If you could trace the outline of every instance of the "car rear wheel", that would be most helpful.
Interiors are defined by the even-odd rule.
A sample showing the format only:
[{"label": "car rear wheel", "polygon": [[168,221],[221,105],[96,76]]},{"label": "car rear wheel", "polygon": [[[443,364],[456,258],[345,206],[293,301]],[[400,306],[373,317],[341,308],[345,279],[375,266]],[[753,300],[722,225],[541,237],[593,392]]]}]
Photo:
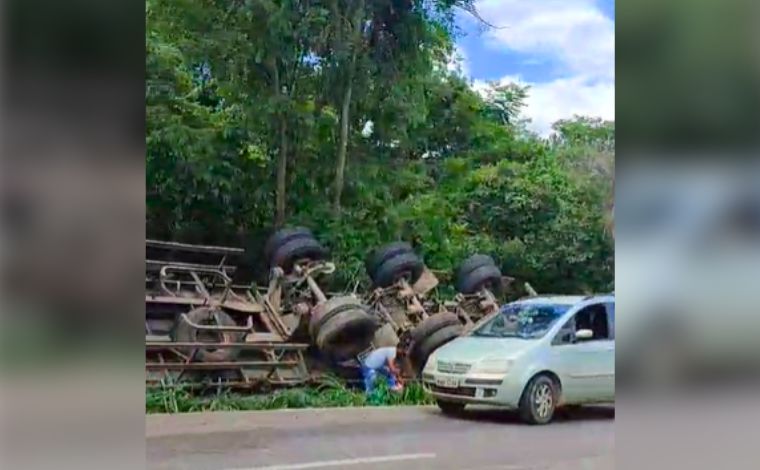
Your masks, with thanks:
[{"label": "car rear wheel", "polygon": [[455,415],[461,413],[464,409],[466,405],[463,403],[454,402],[438,399],[437,404],[440,409],[444,414],[449,415]]}]

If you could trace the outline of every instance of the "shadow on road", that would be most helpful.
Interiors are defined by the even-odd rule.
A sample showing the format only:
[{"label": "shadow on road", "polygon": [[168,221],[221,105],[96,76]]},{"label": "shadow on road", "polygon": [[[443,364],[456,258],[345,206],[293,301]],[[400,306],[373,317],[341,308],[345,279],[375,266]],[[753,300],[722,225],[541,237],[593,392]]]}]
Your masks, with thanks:
[{"label": "shadow on road", "polygon": [[[553,423],[573,422],[614,420],[615,416],[615,410],[613,406],[585,406],[581,407],[570,407],[558,409],[555,413]],[[524,424],[521,420],[517,411],[492,408],[474,408],[468,408],[457,415],[446,417],[467,421],[472,421],[489,422],[505,424]],[[442,415],[441,411],[436,409],[430,409],[428,413]]]}]

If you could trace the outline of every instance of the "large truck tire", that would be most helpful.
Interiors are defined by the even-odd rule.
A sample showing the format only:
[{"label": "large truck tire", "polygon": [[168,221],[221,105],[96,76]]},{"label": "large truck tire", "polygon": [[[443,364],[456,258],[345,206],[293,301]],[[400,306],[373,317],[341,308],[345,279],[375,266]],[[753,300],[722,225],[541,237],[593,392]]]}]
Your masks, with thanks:
[{"label": "large truck tire", "polygon": [[319,308],[310,325],[310,329],[314,343],[321,352],[335,362],[341,362],[354,358],[361,352],[370,347],[375,333],[378,327],[377,321],[357,299],[351,296],[344,296],[328,300],[323,307]]},{"label": "large truck tire", "polygon": [[291,228],[284,228],[277,231],[269,237],[264,248],[264,260],[270,260],[276,251],[282,246],[295,239],[307,239],[305,238],[316,239],[310,229],[303,227],[293,227]]},{"label": "large truck tire", "polygon": [[421,322],[411,331],[411,343],[419,343],[426,338],[442,328],[449,326],[460,325],[461,323],[456,314],[449,312],[443,312],[432,315]]},{"label": "large truck tire", "polygon": [[466,295],[474,294],[484,288],[486,288],[497,294],[501,292],[502,288],[502,275],[498,267],[494,265],[483,265],[471,271],[457,280],[457,291]]},{"label": "large truck tire", "polygon": [[[236,343],[241,342],[243,336],[241,332],[224,331],[218,332],[198,330],[185,321],[180,317],[173,334],[175,342],[203,342]],[[189,320],[193,323],[201,325],[232,326],[237,326],[234,320],[225,312],[208,307],[203,307],[192,310],[186,314]],[[197,362],[230,362],[235,360],[240,352],[239,348],[223,348],[219,349],[203,348],[179,348],[183,353],[190,355],[194,353],[193,360]]]},{"label": "large truck tire", "polygon": [[372,251],[366,259],[365,264],[366,272],[371,279],[375,278],[377,270],[383,263],[389,259],[402,254],[414,252],[412,246],[406,242],[393,242]]},{"label": "large truck tire", "polygon": [[356,297],[349,295],[344,296],[339,296],[330,298],[324,303],[314,308],[309,324],[309,333],[312,339],[316,342],[317,333],[323,324],[331,318],[344,311],[360,309],[364,309],[360,300]]},{"label": "large truck tire", "polygon": [[450,325],[440,329],[420,342],[414,345],[410,358],[414,369],[417,374],[421,373],[430,355],[437,349],[458,337],[463,333],[464,329],[463,325]]},{"label": "large truck tire", "polygon": [[305,260],[316,261],[326,259],[328,252],[318,241],[313,238],[295,238],[285,243],[275,250],[270,260],[270,268],[277,266],[283,269],[286,274],[291,272],[295,263],[301,260]]},{"label": "large truck tire", "polygon": [[383,288],[391,286],[403,278],[407,280],[410,285],[415,283],[421,276],[425,267],[423,262],[414,252],[409,253],[402,253],[387,259],[377,267],[372,278],[375,286]]},{"label": "large truck tire", "polygon": [[456,270],[454,278],[458,281],[464,278],[472,271],[483,266],[496,266],[496,262],[491,256],[483,254],[474,254],[463,261]]}]

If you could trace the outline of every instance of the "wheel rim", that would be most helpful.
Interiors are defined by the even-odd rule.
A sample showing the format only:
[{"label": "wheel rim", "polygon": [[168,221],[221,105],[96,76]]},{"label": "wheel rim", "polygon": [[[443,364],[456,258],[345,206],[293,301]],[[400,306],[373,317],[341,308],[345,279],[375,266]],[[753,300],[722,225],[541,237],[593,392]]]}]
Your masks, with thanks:
[{"label": "wheel rim", "polygon": [[544,383],[537,386],[534,393],[534,401],[536,413],[539,418],[544,419],[549,417],[553,408],[553,395],[551,387],[547,384]]},{"label": "wheel rim", "polygon": [[293,266],[294,268],[297,266],[304,270],[309,268],[314,262],[315,261],[310,258],[299,258],[293,262]]},{"label": "wheel rim", "polygon": [[[197,342],[207,343],[222,343],[226,342],[226,336],[221,332],[205,330],[196,330],[195,335]],[[218,326],[214,319],[207,319],[200,322],[201,325],[214,326]],[[217,348],[208,347],[203,349],[210,353],[217,352]]]},{"label": "wheel rim", "polygon": [[402,272],[401,272],[394,277],[394,283],[398,283],[402,281],[404,281],[408,283],[411,283],[411,279],[413,278],[413,272],[410,270],[406,270]]}]

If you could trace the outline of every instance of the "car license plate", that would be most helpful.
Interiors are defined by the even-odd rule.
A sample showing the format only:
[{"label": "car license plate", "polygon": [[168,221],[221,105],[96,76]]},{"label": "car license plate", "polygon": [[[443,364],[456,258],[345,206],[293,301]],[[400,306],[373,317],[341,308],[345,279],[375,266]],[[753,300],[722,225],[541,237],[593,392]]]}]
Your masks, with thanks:
[{"label": "car license plate", "polygon": [[438,377],[440,378],[436,378],[436,385],[443,388],[457,388],[459,383],[457,378],[450,378]]}]

